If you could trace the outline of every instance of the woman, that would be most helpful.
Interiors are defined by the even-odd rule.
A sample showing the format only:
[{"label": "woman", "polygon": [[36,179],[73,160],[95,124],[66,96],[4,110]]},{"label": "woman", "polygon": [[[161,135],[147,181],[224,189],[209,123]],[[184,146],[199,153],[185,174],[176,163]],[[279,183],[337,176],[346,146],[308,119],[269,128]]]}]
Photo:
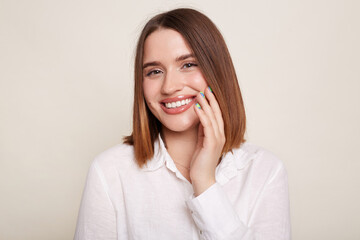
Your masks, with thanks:
[{"label": "woman", "polygon": [[90,168],[84,192],[75,235],[75,239],[277,239],[290,239],[290,229],[287,178],[283,164],[272,154],[258,147],[245,143],[244,137],[245,127],[245,113],[241,95],[232,61],[222,36],[214,24],[204,15],[192,9],[177,9],[154,16],[145,26],[137,44],[135,64],[135,83],[133,129],[132,135],[125,138],[124,143],[106,151],[96,158]]}]

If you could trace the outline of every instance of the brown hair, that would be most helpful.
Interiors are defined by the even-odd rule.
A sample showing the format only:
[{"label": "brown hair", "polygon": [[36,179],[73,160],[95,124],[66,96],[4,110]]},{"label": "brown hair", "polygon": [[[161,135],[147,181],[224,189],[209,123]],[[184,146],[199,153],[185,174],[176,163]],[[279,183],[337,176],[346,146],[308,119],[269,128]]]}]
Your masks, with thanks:
[{"label": "brown hair", "polygon": [[222,113],[226,141],[222,151],[222,154],[232,150],[231,149],[239,146],[244,141],[244,135],[246,127],[246,119],[244,106],[234,67],[228,50],[225,42],[220,32],[211,20],[203,14],[195,10],[186,8],[179,8],[157,15],[148,21],[142,31],[137,44],[135,62],[135,85],[133,115],[133,134],[125,137],[123,142],[134,146],[134,152],[137,163],[141,168],[154,154],[154,143],[158,136],[161,130],[161,124],[150,111],[145,101],[143,91],[143,60],[144,44],[147,37],[153,32],[161,28],[172,29],[180,33],[189,45],[193,52],[200,68],[208,84],[212,89],[216,97]]}]

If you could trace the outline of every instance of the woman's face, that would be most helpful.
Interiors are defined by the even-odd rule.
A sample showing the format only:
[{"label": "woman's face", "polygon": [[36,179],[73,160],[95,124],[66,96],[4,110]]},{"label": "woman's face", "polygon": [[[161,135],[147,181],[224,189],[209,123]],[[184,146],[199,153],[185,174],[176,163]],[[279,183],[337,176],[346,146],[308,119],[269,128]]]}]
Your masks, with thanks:
[{"label": "woman's face", "polygon": [[195,97],[200,91],[204,91],[207,86],[206,82],[199,67],[196,60],[181,34],[171,29],[160,29],[150,34],[147,38],[144,45],[143,76],[143,86],[145,99],[149,108],[153,114],[162,124],[166,128],[172,131],[180,132],[188,130],[199,123],[199,119],[194,109]]}]

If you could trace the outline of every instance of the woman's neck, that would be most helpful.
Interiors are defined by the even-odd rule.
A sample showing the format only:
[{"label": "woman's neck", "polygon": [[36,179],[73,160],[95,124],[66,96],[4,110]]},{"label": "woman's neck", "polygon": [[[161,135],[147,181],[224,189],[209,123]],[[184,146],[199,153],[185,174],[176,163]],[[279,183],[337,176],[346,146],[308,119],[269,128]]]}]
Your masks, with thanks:
[{"label": "woman's neck", "polygon": [[185,167],[190,167],[190,163],[196,147],[198,131],[198,125],[194,126],[194,127],[183,132],[175,132],[163,127],[162,132],[162,136],[169,154],[175,162]]}]

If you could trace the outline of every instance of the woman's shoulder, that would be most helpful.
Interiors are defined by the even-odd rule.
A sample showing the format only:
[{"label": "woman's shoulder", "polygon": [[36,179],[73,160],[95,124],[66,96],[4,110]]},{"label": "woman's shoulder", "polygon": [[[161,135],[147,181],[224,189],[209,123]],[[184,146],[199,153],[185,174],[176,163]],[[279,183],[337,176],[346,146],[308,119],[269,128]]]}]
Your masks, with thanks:
[{"label": "woman's shoulder", "polygon": [[96,156],[93,162],[93,163],[103,170],[118,169],[127,169],[135,166],[136,164],[134,160],[134,153],[133,146],[127,144],[121,143],[123,144],[118,144],[102,152]]},{"label": "woman's shoulder", "polygon": [[233,150],[233,153],[239,166],[239,164],[244,164],[242,165],[248,164],[252,165],[252,167],[260,168],[263,170],[274,170],[276,171],[280,169],[280,168],[284,168],[284,164],[283,162],[277,155],[270,151],[264,148],[257,145],[251,143],[245,142],[238,148]]},{"label": "woman's shoulder", "polygon": [[270,151],[264,148],[251,143],[246,142],[242,144],[239,148],[233,149],[233,154],[235,162],[237,168],[236,175],[241,176],[246,178],[248,183],[251,184],[254,189],[259,188],[265,184],[275,183],[279,183],[283,184],[287,182],[287,172],[285,166],[283,162],[277,155]]}]

